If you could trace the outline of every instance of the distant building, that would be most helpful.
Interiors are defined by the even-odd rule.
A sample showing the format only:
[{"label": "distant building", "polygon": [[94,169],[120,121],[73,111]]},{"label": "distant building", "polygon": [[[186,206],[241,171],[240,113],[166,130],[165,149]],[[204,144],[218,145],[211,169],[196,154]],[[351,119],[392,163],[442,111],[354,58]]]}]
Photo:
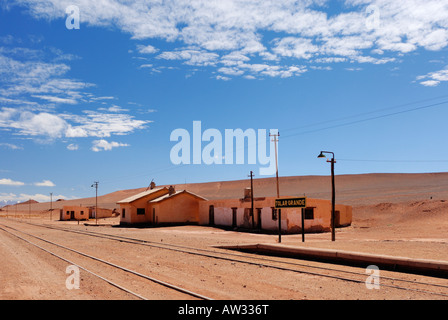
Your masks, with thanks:
[{"label": "distant building", "polygon": [[[64,206],[60,211],[60,221],[71,220],[88,220],[91,218],[96,218],[96,206],[90,206],[88,207],[84,206]],[[114,212],[112,210],[98,207],[98,218],[105,218],[112,217]]]},{"label": "distant building", "polygon": [[63,207],[60,211],[60,219],[61,221],[72,220],[88,220],[91,214],[91,208],[87,207],[77,206],[63,206]]}]

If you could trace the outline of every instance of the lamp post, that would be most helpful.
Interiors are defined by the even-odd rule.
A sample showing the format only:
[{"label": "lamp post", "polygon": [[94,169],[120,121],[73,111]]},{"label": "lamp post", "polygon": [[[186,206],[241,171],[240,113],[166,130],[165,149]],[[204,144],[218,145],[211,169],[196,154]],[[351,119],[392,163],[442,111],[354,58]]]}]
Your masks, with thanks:
[{"label": "lamp post", "polygon": [[331,169],[332,189],[332,202],[331,221],[332,237],[332,241],[335,241],[335,182],[334,171],[335,157],[333,152],[325,151],[321,151],[321,152],[318,157],[319,158],[326,158],[325,153],[330,154],[332,154],[332,159],[326,162],[331,162]]}]

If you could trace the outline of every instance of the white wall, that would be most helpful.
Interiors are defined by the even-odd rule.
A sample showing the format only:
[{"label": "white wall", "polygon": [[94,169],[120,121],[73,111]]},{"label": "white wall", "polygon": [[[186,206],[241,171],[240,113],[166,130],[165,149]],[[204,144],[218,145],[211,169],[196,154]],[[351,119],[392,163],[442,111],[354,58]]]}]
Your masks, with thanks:
[{"label": "white wall", "polygon": [[232,226],[232,209],[230,208],[215,207],[214,210],[214,221],[216,225],[225,226]]}]

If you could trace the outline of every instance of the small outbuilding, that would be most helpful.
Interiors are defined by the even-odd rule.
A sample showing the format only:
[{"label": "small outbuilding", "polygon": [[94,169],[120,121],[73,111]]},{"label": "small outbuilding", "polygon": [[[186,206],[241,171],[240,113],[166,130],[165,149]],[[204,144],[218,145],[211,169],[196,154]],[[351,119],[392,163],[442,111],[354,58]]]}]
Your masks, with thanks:
[{"label": "small outbuilding", "polygon": [[60,212],[60,219],[61,221],[72,220],[89,220],[90,215],[92,214],[92,210],[90,207],[76,206],[63,206],[62,210]]},{"label": "small outbuilding", "polygon": [[[64,206],[60,211],[60,221],[73,220],[88,220],[96,217],[96,211],[97,211],[95,206]],[[114,212],[113,210],[98,207],[98,219],[103,218],[108,218],[113,216]]]}]

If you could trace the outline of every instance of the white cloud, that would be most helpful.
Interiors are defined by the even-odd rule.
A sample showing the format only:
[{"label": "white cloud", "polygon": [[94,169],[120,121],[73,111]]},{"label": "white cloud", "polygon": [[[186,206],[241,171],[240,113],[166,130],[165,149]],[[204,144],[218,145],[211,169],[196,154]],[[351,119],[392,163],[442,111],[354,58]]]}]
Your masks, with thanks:
[{"label": "white cloud", "polygon": [[137,48],[138,52],[144,54],[153,54],[159,51],[158,49],[150,45],[145,46],[141,45],[138,45]]},{"label": "white cloud", "polygon": [[[271,77],[275,77],[288,78],[294,76],[298,76],[306,72],[307,68],[303,66],[298,66],[294,65],[290,66],[284,66],[264,64],[254,64],[240,63],[235,67],[229,68],[227,67],[218,69],[218,71],[224,74],[229,75],[242,75],[246,73],[244,72],[252,73],[244,77],[248,79],[253,79],[253,77],[267,76]],[[222,80],[226,80],[228,79],[217,78]]]},{"label": "white cloud", "polygon": [[231,80],[231,78],[224,76],[219,75],[215,77],[217,78],[215,79],[220,80],[227,81]]},{"label": "white cloud", "polygon": [[102,140],[97,140],[93,141],[93,145],[91,149],[92,151],[96,152],[105,151],[109,151],[117,147],[128,147],[129,145],[127,144],[115,142],[109,142],[105,140],[101,139]]},{"label": "white cloud", "polygon": [[[27,201],[31,199],[32,199],[39,202],[49,202],[51,201],[51,197],[50,195],[42,194],[25,194],[23,193],[19,195],[17,195],[13,193],[0,193],[0,201],[6,201],[10,203],[19,203]],[[53,199],[68,199],[66,196],[62,195],[53,195]],[[9,209],[11,214],[12,209]]]},{"label": "white cloud", "polygon": [[430,80],[425,81],[421,82],[421,85],[429,87],[434,87],[439,85],[440,83],[440,81]]},{"label": "white cloud", "polygon": [[311,39],[298,38],[290,37],[285,37],[287,38],[277,39],[274,41],[275,45],[273,52],[280,56],[289,57],[293,57],[299,59],[303,59],[307,60],[311,58],[313,54],[319,51],[319,48],[313,44]]},{"label": "white cloud", "polygon": [[69,144],[67,147],[67,149],[71,151],[75,151],[79,149],[79,146],[76,144]]},{"label": "white cloud", "polygon": [[0,146],[14,150],[22,150],[23,148],[19,146],[9,143],[0,143]]},{"label": "white cloud", "polygon": [[[16,130],[16,134],[24,136],[35,136],[42,137],[50,141],[61,138],[109,137],[113,135],[127,135],[137,130],[144,129],[152,121],[144,120],[137,120],[131,115],[123,113],[103,113],[95,111],[85,110],[82,115],[67,114],[52,114],[45,112],[35,113],[30,111],[10,108],[2,108],[0,111],[0,128],[4,128]],[[116,106],[108,110],[117,112],[126,110]]]},{"label": "white cloud", "polygon": [[418,75],[417,80],[426,80],[419,83],[424,86],[433,87],[438,86],[441,82],[445,82],[448,81],[448,67],[447,65],[444,69],[434,72],[428,73],[427,75],[419,76]]},{"label": "white cloud", "polygon": [[[57,112],[62,108],[58,105],[73,105],[79,102],[109,104],[109,100],[117,99],[112,96],[96,96],[87,90],[95,85],[67,77],[71,67],[64,63],[58,63],[42,61],[49,53],[38,50],[32,54],[24,48],[11,48],[5,49],[0,46],[0,111],[0,130],[15,135],[28,137],[39,143],[46,143],[65,138],[110,137],[114,135],[127,135],[144,128],[152,121],[135,119],[133,115],[129,114],[130,110],[114,104],[101,108],[96,111],[89,110],[81,111],[73,109],[77,114],[66,112]],[[14,144],[2,141],[1,146],[13,149],[21,149]],[[58,61],[62,59],[62,52],[54,49],[48,51],[56,53]],[[14,55],[21,52],[23,56],[19,59]],[[68,149],[72,150],[78,145],[72,144]],[[68,56],[62,60],[72,60]]]},{"label": "white cloud", "polygon": [[18,181],[14,181],[10,179],[2,178],[4,179],[0,179],[0,185],[15,186],[21,186],[25,185],[25,183]]},{"label": "white cloud", "polygon": [[241,70],[236,68],[223,67],[219,69],[218,68],[218,72],[228,75],[240,75],[244,74],[244,71]]},{"label": "white cloud", "polygon": [[67,74],[70,69],[68,65],[61,63],[50,63],[37,60],[29,59],[25,61],[21,61],[11,58],[0,53],[0,85],[1,83],[0,95],[7,97],[11,97],[19,95],[27,95],[55,103],[61,103],[76,104],[79,99],[83,96],[81,90],[94,86],[93,84],[62,77]]},{"label": "white cloud", "polygon": [[56,103],[71,104],[75,104],[78,102],[74,99],[70,98],[62,98],[54,96],[42,95],[32,95],[32,97],[36,97],[41,99]]},{"label": "white cloud", "polygon": [[146,125],[151,121],[133,119],[135,118],[131,115],[119,113],[100,113],[95,111],[85,110],[83,115],[75,115],[65,114],[60,116],[69,121],[70,121],[74,124],[69,126],[65,136],[73,138],[78,137],[109,137],[113,135],[126,135],[138,130],[146,128]]},{"label": "white cloud", "polygon": [[12,128],[17,129],[20,135],[41,136],[47,137],[51,139],[63,137],[68,125],[64,120],[59,117],[59,116],[47,113],[41,113],[35,114],[31,112],[27,111],[23,111],[17,119],[9,121],[9,127]]},{"label": "white cloud", "polygon": [[107,108],[100,108],[97,110],[104,111],[105,111],[117,113],[122,112],[128,112],[129,110],[130,109],[125,109],[121,107],[116,105],[112,105],[111,107]]},{"label": "white cloud", "polygon": [[34,183],[35,186],[42,187],[54,187],[55,185],[52,181],[48,180],[43,180],[42,182],[38,182]]},{"label": "white cloud", "polygon": [[111,96],[102,96],[100,97],[93,97],[90,99],[94,101],[105,100],[112,100],[116,99],[115,97]]},{"label": "white cloud", "polygon": [[187,49],[183,49],[178,51],[166,51],[158,55],[156,59],[175,60],[184,60],[184,64],[195,66],[212,66],[216,65],[219,55],[215,53],[208,52],[203,50]]},{"label": "white cloud", "polygon": [[[281,1],[269,0],[219,0],[161,1],[157,0],[137,1],[124,1],[108,0],[98,1],[77,0],[76,4],[81,8],[81,24],[88,26],[114,26],[127,33],[137,42],[152,39],[164,40],[178,47],[158,54],[156,58],[166,60],[178,60],[185,64],[200,67],[232,67],[239,63],[256,64],[255,58],[277,62],[281,73],[272,66],[263,72],[276,76],[285,76],[289,67],[314,61],[366,63],[378,64],[394,62],[399,55],[409,54],[421,49],[435,51],[448,47],[448,7],[445,0],[346,0],[341,3],[342,11],[328,13],[329,0],[285,0]],[[21,0],[21,4],[27,6],[32,16],[49,20],[66,18],[65,8],[74,2],[71,0]],[[9,92],[34,89],[40,91],[34,93],[48,95],[41,90],[54,90],[56,95],[58,87],[32,87],[29,80],[23,87],[16,83],[14,87],[5,88]],[[60,69],[50,65],[41,65],[40,68],[48,73],[62,72],[59,76],[65,74],[66,66],[60,63]],[[140,53],[151,54],[158,52],[153,46],[140,44],[136,47]],[[0,69],[11,68],[10,61],[2,61]],[[234,51],[246,57],[234,58],[229,57]],[[381,54],[382,58],[372,57],[367,53]],[[37,70],[32,70],[36,74],[43,75]],[[74,97],[57,96],[69,99]],[[276,39],[271,41],[273,33]]]}]

